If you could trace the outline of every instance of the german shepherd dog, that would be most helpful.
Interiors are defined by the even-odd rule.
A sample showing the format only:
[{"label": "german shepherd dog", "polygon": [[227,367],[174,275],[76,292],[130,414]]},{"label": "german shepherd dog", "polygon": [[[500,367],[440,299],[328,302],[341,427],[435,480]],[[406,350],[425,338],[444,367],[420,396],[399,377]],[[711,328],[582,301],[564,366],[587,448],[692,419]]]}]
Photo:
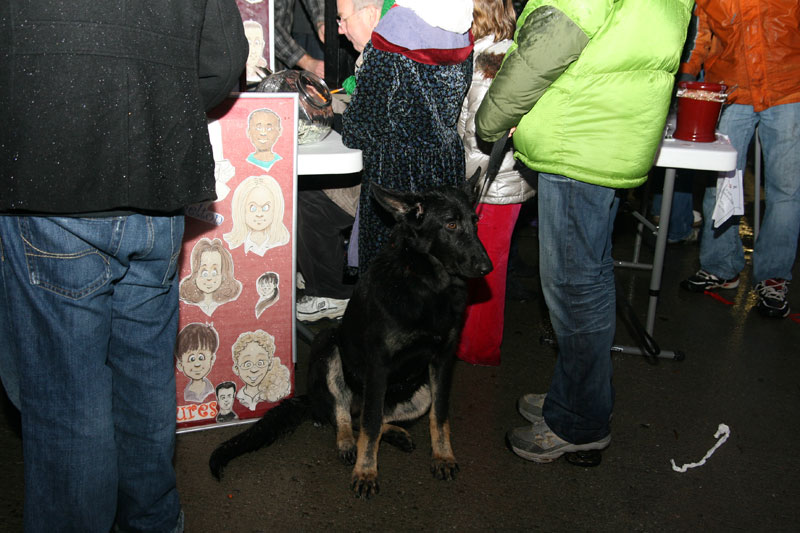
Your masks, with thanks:
[{"label": "german shepherd dog", "polygon": [[[223,468],[235,457],[267,445],[294,429],[310,415],[318,423],[330,423],[336,428],[336,445],[340,459],[354,466],[350,488],[359,496],[368,498],[379,491],[377,457],[381,439],[408,452],[415,448],[409,433],[392,422],[412,421],[428,412],[432,451],[431,473],[438,479],[454,479],[458,466],[451,447],[448,408],[454,355],[461,333],[467,296],[466,279],[483,276],[492,270],[492,263],[477,236],[477,217],[473,207],[475,174],[462,189],[447,187],[420,194],[399,192],[371,184],[373,198],[396,219],[390,241],[358,281],[339,327],[320,332],[312,342],[308,376],[308,395],[287,399],[268,412],[250,428],[220,445],[211,455],[209,463],[212,474],[219,479]],[[361,415],[357,440],[354,434],[353,417]]]}]

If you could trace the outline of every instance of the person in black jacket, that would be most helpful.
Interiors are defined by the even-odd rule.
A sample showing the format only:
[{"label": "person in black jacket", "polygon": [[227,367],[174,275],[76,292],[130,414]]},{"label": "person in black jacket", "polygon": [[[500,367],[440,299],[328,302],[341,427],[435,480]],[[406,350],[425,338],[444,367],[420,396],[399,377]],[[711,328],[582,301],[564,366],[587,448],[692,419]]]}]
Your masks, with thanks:
[{"label": "person in black jacket", "polygon": [[183,235],[182,209],[190,204],[215,200],[214,164],[204,113],[223,99],[236,84],[245,65],[247,45],[235,0],[104,0],[53,0],[46,2],[11,0],[0,3],[0,307],[0,375],[9,398],[20,409],[25,463],[25,531],[182,531],[183,522],[172,463],[175,440],[176,400],[173,349],[177,331],[178,309],[177,263]]}]

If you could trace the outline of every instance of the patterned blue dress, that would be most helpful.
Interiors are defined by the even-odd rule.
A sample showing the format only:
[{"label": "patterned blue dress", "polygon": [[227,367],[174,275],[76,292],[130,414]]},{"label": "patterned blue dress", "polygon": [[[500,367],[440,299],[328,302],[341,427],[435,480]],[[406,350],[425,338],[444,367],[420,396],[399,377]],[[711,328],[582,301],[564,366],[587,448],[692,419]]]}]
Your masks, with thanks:
[{"label": "patterned blue dress", "polygon": [[369,191],[371,182],[398,190],[420,192],[445,185],[459,185],[464,182],[465,159],[462,141],[457,131],[457,123],[463,100],[472,78],[472,54],[463,62],[453,65],[432,65],[416,62],[401,54],[379,50],[367,43],[363,53],[363,63],[357,74],[357,86],[343,118],[343,141],[346,146],[362,150],[364,166],[359,211],[358,246],[360,271],[364,272],[371,261],[388,240],[393,221],[371,197]]}]

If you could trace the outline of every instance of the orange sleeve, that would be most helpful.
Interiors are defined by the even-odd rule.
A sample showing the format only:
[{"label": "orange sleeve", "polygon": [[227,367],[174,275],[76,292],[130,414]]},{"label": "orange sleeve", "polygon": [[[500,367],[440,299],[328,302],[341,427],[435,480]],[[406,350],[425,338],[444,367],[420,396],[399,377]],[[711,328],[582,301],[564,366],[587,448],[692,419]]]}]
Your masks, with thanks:
[{"label": "orange sleeve", "polygon": [[697,28],[694,36],[690,35],[686,38],[695,40],[690,48],[688,59],[680,65],[679,72],[689,74],[697,77],[711,49],[713,36],[710,29],[707,16],[703,10],[696,6],[695,9],[695,14],[697,18]]}]

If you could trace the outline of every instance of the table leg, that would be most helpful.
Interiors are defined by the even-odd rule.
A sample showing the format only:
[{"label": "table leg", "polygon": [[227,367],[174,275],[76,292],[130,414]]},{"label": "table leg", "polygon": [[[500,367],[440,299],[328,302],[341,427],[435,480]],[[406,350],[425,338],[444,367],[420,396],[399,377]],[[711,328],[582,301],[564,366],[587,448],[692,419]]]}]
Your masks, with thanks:
[{"label": "table leg", "polygon": [[660,291],[663,268],[663,263],[667,241],[667,236],[669,223],[676,171],[674,168],[667,168],[665,171],[664,183],[658,230],[656,236],[653,264],[649,293],[650,295],[646,325],[646,331],[652,335],[653,331],[657,304]]},{"label": "table leg", "polygon": [[[649,291],[648,309],[645,329],[647,333],[652,336],[661,284],[669,223],[676,170],[668,167],[665,171],[662,202],[659,218],[659,224],[656,234],[656,239]],[[614,345],[611,351],[635,355],[653,355],[657,357],[679,360],[683,360],[685,356],[681,351],[675,352],[661,349],[657,354],[650,354],[637,347],[620,346]],[[632,266],[642,268],[638,262],[633,264],[617,262],[617,266]]]}]

